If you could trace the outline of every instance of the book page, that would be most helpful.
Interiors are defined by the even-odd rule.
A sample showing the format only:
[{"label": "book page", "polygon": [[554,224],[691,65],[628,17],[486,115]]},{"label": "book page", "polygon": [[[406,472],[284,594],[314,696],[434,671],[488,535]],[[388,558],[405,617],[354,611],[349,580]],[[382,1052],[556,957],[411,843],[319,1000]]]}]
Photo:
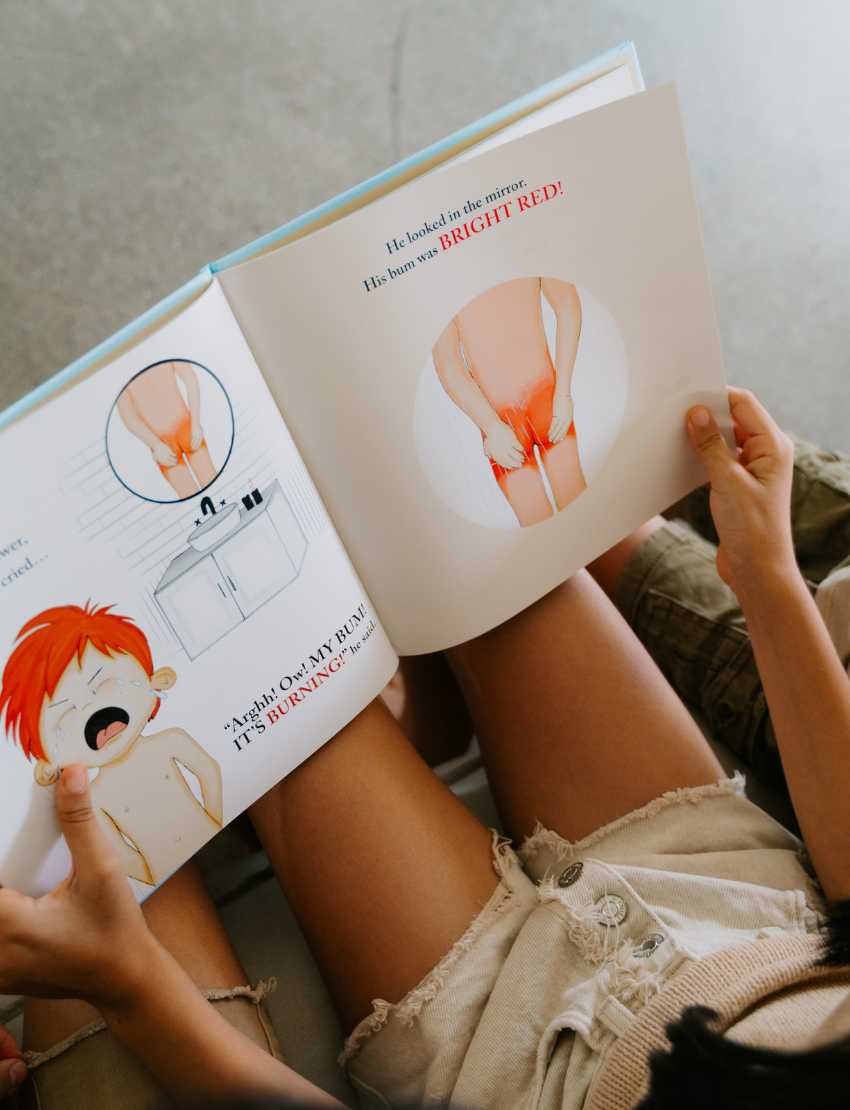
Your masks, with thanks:
[{"label": "book page", "polygon": [[709,403],[720,417],[726,406],[724,376],[677,98],[672,85],[627,97],[519,138],[435,173],[310,237],[222,274],[223,289],[396,648],[402,654],[435,650],[473,637],[518,612],[706,478],[686,440],[683,415],[695,402]]},{"label": "book page", "polygon": [[339,730],[381,691],[398,663],[216,281],[184,313],[103,369],[14,424],[0,435],[0,467],[6,477],[0,539],[0,884],[31,894],[43,893],[69,872],[69,854],[55,822],[54,784],[59,768],[79,761],[90,767],[95,807],[140,899],[156,887],[217,831]]},{"label": "book page", "polygon": [[452,159],[433,171],[438,173],[527,134],[631,95],[639,91],[636,76],[629,64],[624,64],[557,100]]}]

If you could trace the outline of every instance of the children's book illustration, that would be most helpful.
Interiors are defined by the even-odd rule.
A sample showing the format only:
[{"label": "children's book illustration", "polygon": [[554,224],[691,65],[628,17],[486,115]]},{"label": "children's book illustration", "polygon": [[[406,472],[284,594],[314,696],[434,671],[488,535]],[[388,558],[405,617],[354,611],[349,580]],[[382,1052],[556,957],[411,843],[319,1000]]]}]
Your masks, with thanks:
[{"label": "children's book illustration", "polygon": [[[5,708],[5,727],[29,760],[36,759],[35,781],[45,789],[55,783],[63,766],[81,762],[97,774],[92,784],[92,797],[99,823],[121,859],[128,876],[152,886],[164,880],[222,826],[222,785],[219,764],[181,728],[142,736],[178,677],[169,666],[154,670],[148,640],[132,620],[89,603],[84,607],[66,605],[46,610],[25,624],[5,667],[0,692],[0,712]],[[203,802],[197,800],[182,769],[197,778]]]},{"label": "children's book illustration", "polygon": [[155,589],[154,597],[184,649],[192,660],[297,579],[309,544],[277,479],[261,491],[255,489],[239,503],[221,503],[217,510],[210,497],[203,497],[195,529],[188,535],[188,547],[171,561]]},{"label": "children's book illustration", "polygon": [[[614,321],[595,300],[566,280],[544,277],[526,277],[503,282],[478,295],[453,317],[435,344],[417,395],[415,422],[419,457],[430,483],[450,506],[476,522],[498,527],[526,527],[546,520],[575,501],[599,467],[599,407],[604,393],[606,449],[611,444],[623,413],[627,381],[624,352]],[[599,366],[600,342],[605,366]],[[597,379],[588,390],[590,373]]]},{"label": "children's book illustration", "polygon": [[129,380],[117,399],[107,425],[107,449],[112,467],[119,480],[132,492],[145,499],[162,502],[184,500],[206,489],[216,478],[227,461],[233,441],[233,416],[229,400],[217,378],[204,367],[186,360],[167,360],[149,366]]},{"label": "children's book illustration", "polygon": [[[446,327],[432,352],[438,376],[448,395],[481,430],[483,452],[490,461],[496,481],[522,526],[534,524],[553,515],[541,476],[541,466],[548,478],[557,510],[563,509],[586,488],[577,449],[570,386],[581,327],[581,307],[574,284],[547,278],[521,278],[492,287],[465,306]],[[541,308],[541,294],[554,309],[557,321],[557,347],[554,367],[546,342]]]}]

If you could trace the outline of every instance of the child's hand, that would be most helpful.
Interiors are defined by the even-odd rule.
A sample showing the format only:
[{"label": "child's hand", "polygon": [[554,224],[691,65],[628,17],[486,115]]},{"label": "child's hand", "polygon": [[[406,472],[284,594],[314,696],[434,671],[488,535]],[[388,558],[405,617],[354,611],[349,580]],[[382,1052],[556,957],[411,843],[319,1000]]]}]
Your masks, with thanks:
[{"label": "child's hand", "polygon": [[556,392],[553,402],[553,416],[548,433],[549,440],[553,443],[559,442],[566,436],[573,419],[573,401],[571,396],[567,395],[562,396]]},{"label": "child's hand", "polygon": [[730,387],[728,391],[738,451],[737,460],[730,454],[709,410],[703,406],[692,408],[687,415],[687,429],[693,448],[708,470],[711,482],[710,507],[719,538],[717,566],[720,577],[738,593],[756,585],[769,574],[797,574],[790,526],[790,495],[794,455],[793,444],[749,391]]},{"label": "child's hand", "polygon": [[92,811],[87,770],[81,765],[72,765],[63,771],[55,793],[59,820],[73,859],[71,874],[49,893],[36,900],[7,889],[0,889],[0,992],[55,998],[81,998],[102,1009],[104,1005],[120,1005],[143,980],[157,945],[148,930],[117,855],[109,845]]},{"label": "child's hand", "polygon": [[483,445],[484,454],[498,465],[507,470],[516,469],[523,465],[525,458],[522,446],[510,425],[500,419],[496,419],[495,423],[486,434]]},{"label": "child's hand", "polygon": [[20,1051],[13,1037],[5,1027],[0,1024],[0,1101],[10,1096],[13,1091],[23,1082],[27,1074],[27,1069],[21,1057]]},{"label": "child's hand", "polygon": [[179,460],[177,455],[168,444],[161,440],[157,440],[151,449],[154,459],[157,464],[166,468],[170,468],[176,466]]}]

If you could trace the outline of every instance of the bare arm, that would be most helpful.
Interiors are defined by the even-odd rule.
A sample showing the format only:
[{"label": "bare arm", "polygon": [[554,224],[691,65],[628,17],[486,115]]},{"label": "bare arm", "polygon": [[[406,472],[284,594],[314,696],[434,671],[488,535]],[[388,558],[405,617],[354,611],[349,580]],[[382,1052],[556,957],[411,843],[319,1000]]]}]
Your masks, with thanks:
[{"label": "bare arm", "polygon": [[200,424],[200,390],[197,376],[190,363],[179,361],[172,363],[175,373],[182,379],[186,386],[191,425],[191,450],[195,452],[200,446],[204,437],[203,429]]},{"label": "bare arm", "polygon": [[741,590],[738,595],[744,613],[777,739],[791,798],[807,848],[827,898],[850,898],[850,683],[799,570],[794,566],[793,571],[768,573],[757,589]]},{"label": "bare arm", "polygon": [[[210,817],[221,826],[223,810],[221,772],[217,762],[183,730],[175,729],[169,731],[167,740],[172,758],[179,762],[196,775],[200,783],[205,809]],[[161,736],[149,738],[155,743],[162,743],[166,738]]]},{"label": "bare arm", "polygon": [[177,465],[177,457],[170,447],[158,438],[137,412],[130,394],[126,388],[119,396],[116,402],[116,407],[123,422],[129,431],[149,447],[153,454],[155,461],[163,466],[170,467]]},{"label": "bare arm", "polygon": [[[707,466],[711,479],[711,509],[720,540],[716,562],[721,576],[735,591],[745,615],[791,796],[809,854],[828,899],[850,898],[850,684],[796,563],[790,531],[789,506],[794,447],[749,392],[730,388],[729,394],[740,458],[731,457],[707,409],[690,410],[688,428],[694,448]],[[697,426],[692,417],[701,412],[709,419]]]},{"label": "bare arm", "polygon": [[555,395],[553,401],[553,418],[549,432],[550,441],[557,442],[565,437],[573,418],[573,404],[571,394],[571,383],[581,328],[581,306],[575,286],[562,280],[541,277],[541,291],[555,312],[557,323],[555,370]]},{"label": "bare arm", "polygon": [[0,992],[83,999],[99,1009],[113,1035],[147,1067],[173,1099],[203,1103],[252,1096],[274,1095],[315,1107],[341,1107],[339,1103],[268,1054],[232,1026],[206,1001],[183,970],[149,932],[118,861],[93,813],[85,768],[77,764],[64,770],[57,791],[57,814],[74,861],[71,875],[43,898],[31,899],[10,890],[0,890]]},{"label": "bare arm", "polygon": [[440,337],[432,352],[438,377],[446,391],[456,405],[470,417],[483,433],[485,454],[506,469],[514,469],[521,466],[524,460],[522,448],[511,427],[500,419],[465,364],[456,323],[453,319]]},{"label": "bare arm", "polygon": [[273,1094],[297,1101],[299,1106],[340,1107],[340,1103],[276,1059],[238,1031],[212,1007],[168,953],[151,937],[145,947],[145,967],[136,971],[125,988],[126,996],[112,1004],[98,1004],[108,1027],[115,1037],[144,1064],[172,1096],[196,1102],[199,1098],[221,1099],[226,1092],[234,1096]]}]

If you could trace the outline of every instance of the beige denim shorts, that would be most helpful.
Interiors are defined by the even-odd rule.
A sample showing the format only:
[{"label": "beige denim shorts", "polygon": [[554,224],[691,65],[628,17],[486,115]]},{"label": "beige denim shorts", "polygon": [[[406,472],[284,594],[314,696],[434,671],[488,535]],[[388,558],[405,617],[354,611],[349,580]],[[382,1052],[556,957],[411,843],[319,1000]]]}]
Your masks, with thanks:
[{"label": "beige denim shorts", "polygon": [[341,1058],[364,1107],[420,1105],[501,1110],[579,1110],[608,1054],[644,1005],[670,981],[701,958],[730,947],[773,936],[818,932],[820,899],[797,839],[745,797],[742,777],[671,792],[574,844],[541,827],[516,853],[507,845],[496,846],[495,861],[501,883],[469,930],[419,986],[396,1005],[376,999],[372,1013],[352,1032]]},{"label": "beige denim shorts", "polygon": [[[163,1110],[174,1105],[160,1085],[134,1056],[113,1038],[102,1020],[85,1027],[44,1053],[25,1053],[30,1075],[16,1097],[21,1110]],[[229,1023],[277,1059],[282,1058],[264,1001],[266,986],[261,982],[255,990],[247,986],[233,989],[205,990],[204,994]]]}]

